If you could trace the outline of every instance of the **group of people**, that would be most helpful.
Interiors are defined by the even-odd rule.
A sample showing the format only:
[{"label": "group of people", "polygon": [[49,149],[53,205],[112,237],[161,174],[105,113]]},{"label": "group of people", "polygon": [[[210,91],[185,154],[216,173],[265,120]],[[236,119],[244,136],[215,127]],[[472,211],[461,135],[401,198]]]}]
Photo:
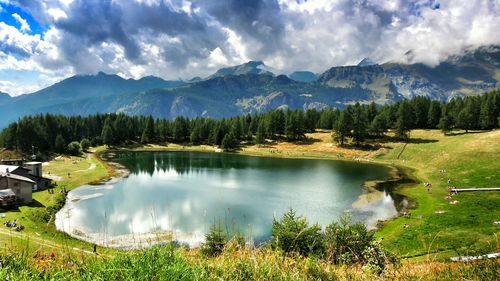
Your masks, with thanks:
[{"label": "group of people", "polygon": [[8,220],[5,222],[4,223],[5,226],[9,228],[13,228],[17,231],[22,231],[24,228],[25,227],[19,224],[19,226],[16,218],[15,220],[12,221]]},{"label": "group of people", "polygon": [[432,187],[432,184],[428,182],[424,182],[424,187],[426,187],[428,192],[430,192],[430,188]]}]

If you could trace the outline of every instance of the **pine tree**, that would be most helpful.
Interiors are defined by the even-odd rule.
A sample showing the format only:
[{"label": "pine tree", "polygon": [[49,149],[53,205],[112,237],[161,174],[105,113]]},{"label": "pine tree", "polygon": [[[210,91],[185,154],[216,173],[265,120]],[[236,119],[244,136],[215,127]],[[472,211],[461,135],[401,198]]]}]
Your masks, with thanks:
[{"label": "pine tree", "polygon": [[114,133],[112,128],[109,124],[105,124],[103,128],[101,136],[103,143],[109,146],[110,145],[114,144]]},{"label": "pine tree", "polygon": [[413,119],[414,115],[412,107],[409,103],[409,102],[405,100],[400,103],[397,113],[396,134],[397,137],[403,139],[408,139],[410,131],[413,126]]},{"label": "pine tree", "polygon": [[352,129],[352,133],[353,139],[356,145],[360,145],[361,142],[363,142],[367,133],[367,122],[365,114],[363,107],[361,107],[359,103],[356,103],[355,107],[354,108],[353,118]]},{"label": "pine tree", "polygon": [[376,115],[372,122],[370,126],[370,133],[374,135],[375,136],[382,136],[387,130],[388,129],[387,120],[386,116],[383,114],[379,114],[377,115]]},{"label": "pine tree", "polygon": [[352,135],[351,134],[353,119],[349,105],[347,108],[342,111],[336,123],[335,124],[333,129],[334,133],[334,137],[339,144],[340,142],[340,145],[344,145],[345,140],[348,136]]},{"label": "pine tree", "polygon": [[236,146],[236,142],[233,134],[231,132],[226,134],[225,135],[221,143],[221,148],[224,150],[230,150],[235,148]]},{"label": "pine tree", "polygon": [[265,142],[265,126],[263,121],[261,121],[258,126],[256,136],[256,141],[255,139],[256,144],[264,144]]},{"label": "pine tree", "polygon": [[483,96],[483,100],[481,104],[480,117],[479,115],[480,123],[480,127],[483,129],[491,129],[495,127],[496,120],[497,116],[495,116],[495,105],[493,95],[488,94],[487,96]]},{"label": "pine tree", "polygon": [[428,117],[428,124],[429,128],[434,129],[438,127],[440,121],[441,115],[441,104],[437,101],[432,101],[429,108]]},{"label": "pine tree", "polygon": [[56,138],[55,141],[55,145],[54,145],[56,152],[60,153],[64,153],[66,149],[66,143],[63,137],[59,133]]}]

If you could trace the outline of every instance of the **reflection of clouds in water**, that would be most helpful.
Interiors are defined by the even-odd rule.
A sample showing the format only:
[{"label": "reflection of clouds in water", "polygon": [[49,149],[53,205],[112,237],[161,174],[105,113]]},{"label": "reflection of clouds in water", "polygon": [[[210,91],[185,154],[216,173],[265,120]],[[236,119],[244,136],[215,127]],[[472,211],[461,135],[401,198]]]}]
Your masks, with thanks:
[{"label": "reflection of clouds in water", "polygon": [[[187,154],[173,154],[165,153],[155,159],[144,158],[140,164],[129,163],[128,167],[132,172],[129,177],[107,187],[85,186],[70,192],[70,196],[88,196],[98,191],[105,195],[98,198],[70,203],[64,207],[71,209],[70,217],[58,214],[57,228],[72,234],[73,229],[83,229],[92,239],[106,236],[107,242],[122,238],[125,243],[135,243],[124,236],[130,235],[143,237],[154,231],[165,231],[172,232],[174,239],[195,246],[204,239],[204,234],[214,222],[220,220],[224,227],[233,230],[237,229],[259,242],[269,237],[273,214],[279,218],[289,207],[293,207],[298,213],[307,216],[311,223],[327,224],[338,217],[362,193],[360,186],[364,179],[382,177],[388,173],[385,167],[330,161],[256,158],[215,154],[189,154],[189,161],[183,158]],[[369,220],[375,220],[386,213],[381,211],[371,215]],[[371,212],[379,205],[366,207]],[[137,166],[141,166],[137,171],[133,168]],[[197,168],[189,168],[192,164]]]},{"label": "reflection of clouds in water", "polygon": [[398,213],[394,205],[394,201],[388,193],[384,192],[379,192],[383,195],[378,198],[369,202],[365,202],[364,204],[356,204],[353,208],[355,211],[361,213],[368,228],[372,229],[376,227],[377,222],[380,220],[386,220],[391,218],[397,216]]}]

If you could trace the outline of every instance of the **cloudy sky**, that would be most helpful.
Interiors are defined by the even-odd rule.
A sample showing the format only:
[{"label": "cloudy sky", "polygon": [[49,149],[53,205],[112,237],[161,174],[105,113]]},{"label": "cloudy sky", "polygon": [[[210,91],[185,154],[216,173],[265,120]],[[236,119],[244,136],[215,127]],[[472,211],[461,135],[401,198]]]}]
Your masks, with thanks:
[{"label": "cloudy sky", "polygon": [[[422,62],[433,66],[451,54],[459,54],[463,49],[492,44],[500,44],[500,0],[261,0],[0,0],[0,90],[14,95],[31,92],[73,75],[94,73],[102,71],[133,79],[152,74],[167,79],[188,79],[195,76],[205,76],[224,66],[235,65],[251,60],[262,60],[269,66],[283,73],[299,70],[323,71],[332,66],[355,64],[366,56],[377,62],[395,61],[406,62]],[[403,55],[412,49],[412,57]]]}]

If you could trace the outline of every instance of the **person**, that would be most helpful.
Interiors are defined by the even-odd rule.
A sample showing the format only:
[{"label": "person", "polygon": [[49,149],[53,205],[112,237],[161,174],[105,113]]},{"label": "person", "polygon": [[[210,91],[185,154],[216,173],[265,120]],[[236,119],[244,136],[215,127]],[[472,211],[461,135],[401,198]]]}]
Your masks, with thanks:
[{"label": "person", "polygon": [[93,246],[93,253],[96,254],[97,254],[97,246],[95,243]]}]

